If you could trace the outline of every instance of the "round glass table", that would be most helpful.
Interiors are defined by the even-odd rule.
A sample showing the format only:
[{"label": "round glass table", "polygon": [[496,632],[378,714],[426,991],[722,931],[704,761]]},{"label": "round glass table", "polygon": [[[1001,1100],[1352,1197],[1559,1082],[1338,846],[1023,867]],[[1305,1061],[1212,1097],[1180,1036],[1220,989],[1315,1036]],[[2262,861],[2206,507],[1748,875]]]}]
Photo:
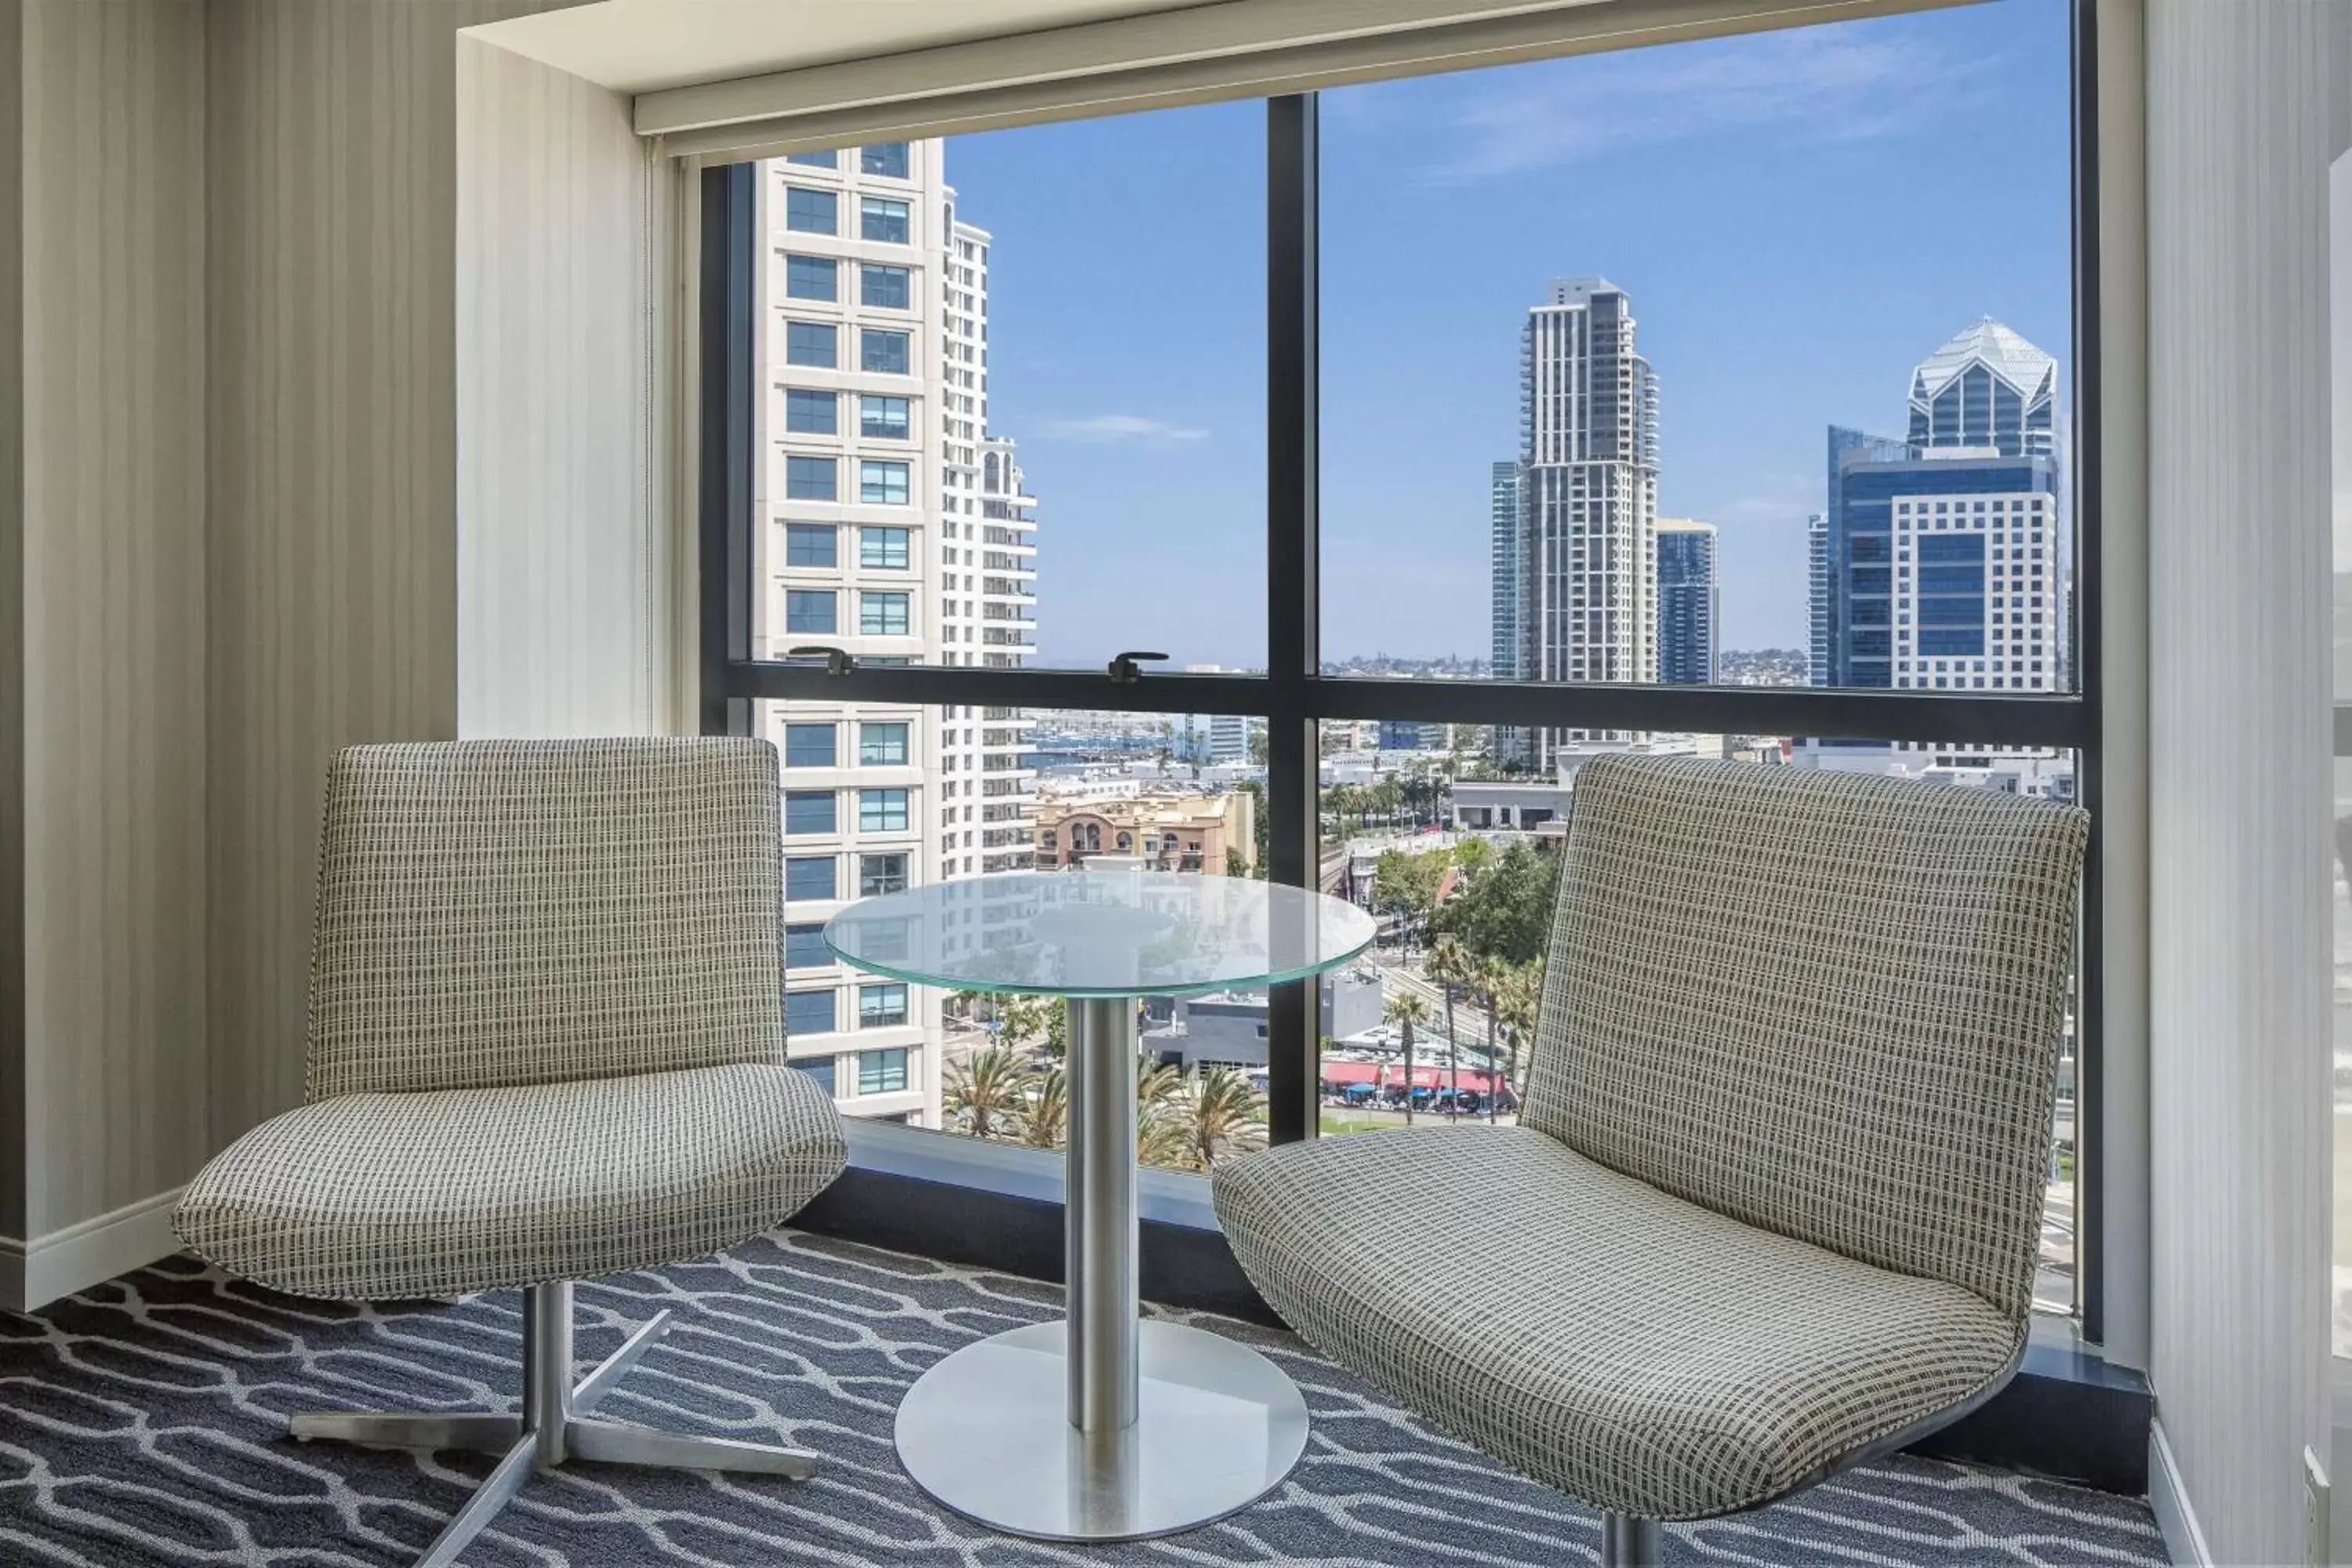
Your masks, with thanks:
[{"label": "round glass table", "polygon": [[910,1478],[943,1506],[998,1530],[1048,1540],[1109,1541],[1164,1534],[1213,1521],[1265,1495],[1288,1473],[1305,1447],[1308,1415],[1296,1385],[1265,1356],[1221,1335],[1139,1317],[1137,1210],[1139,997],[1219,991],[1307,977],[1345,963],[1370,944],[1375,928],[1360,909],[1298,888],[1219,877],[1118,869],[986,876],[853,903],[825,926],[824,941],[848,965],[920,985],[1066,998],[1068,1097],[1066,1320],[1003,1332],[955,1352],[925,1373],[902,1401],[896,1420],[897,1450]]}]

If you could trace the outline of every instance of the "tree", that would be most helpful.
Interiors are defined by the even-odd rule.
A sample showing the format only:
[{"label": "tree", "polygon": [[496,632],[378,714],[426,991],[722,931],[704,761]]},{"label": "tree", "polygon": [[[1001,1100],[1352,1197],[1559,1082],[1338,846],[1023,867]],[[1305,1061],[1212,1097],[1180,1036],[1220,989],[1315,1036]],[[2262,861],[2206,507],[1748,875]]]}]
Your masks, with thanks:
[{"label": "tree", "polygon": [[1033,1070],[1015,1050],[997,1045],[973,1053],[950,1065],[943,1089],[944,1110],[953,1130],[983,1140],[1016,1136],[1026,1106]]},{"label": "tree", "polygon": [[1432,915],[1447,861],[1444,851],[1430,851],[1416,855],[1396,850],[1385,850],[1375,862],[1371,898],[1375,910],[1394,915],[1407,926],[1426,922]]},{"label": "tree", "polygon": [[1520,1073],[1523,1057],[1533,1037],[1539,1012],[1542,973],[1541,963],[1507,966],[1496,1003],[1498,1021],[1504,1030],[1509,1055],[1507,1082],[1523,1101]]},{"label": "tree", "polygon": [[1181,1103],[1183,1087],[1182,1075],[1178,1068],[1157,1062],[1146,1056],[1138,1064],[1138,1158],[1141,1163],[1168,1168],[1184,1168],[1189,1138]]},{"label": "tree", "polygon": [[[1253,796],[1253,844],[1248,861],[1255,879],[1263,879],[1268,861],[1271,826],[1264,782],[1253,779],[1241,781],[1235,788]],[[1263,740],[1263,731],[1253,731],[1253,744]]]},{"label": "tree", "polygon": [[1066,1071],[1059,1066],[1035,1072],[1020,1121],[1018,1142],[1030,1146],[1049,1149],[1062,1147],[1067,1140],[1069,1108]]},{"label": "tree", "polygon": [[1475,879],[1491,862],[1493,856],[1492,845],[1486,839],[1472,837],[1464,838],[1453,847],[1453,862],[1462,873],[1465,883]]},{"label": "tree", "polygon": [[1214,1067],[1202,1068],[1193,1078],[1181,1100],[1185,1144],[1184,1162],[1189,1168],[1208,1172],[1220,1157],[1265,1145],[1267,1131],[1265,1105],[1249,1080],[1233,1068]]},{"label": "tree", "polygon": [[1455,989],[1468,982],[1476,961],[1454,936],[1441,936],[1433,947],[1425,967],[1429,978],[1440,984],[1444,1000],[1449,1073],[1449,1121],[1458,1115],[1458,1038],[1454,1020]]},{"label": "tree", "polygon": [[1463,891],[1436,914],[1436,929],[1454,935],[1473,953],[1525,964],[1541,958],[1548,947],[1559,869],[1553,860],[1523,844],[1513,844]]},{"label": "tree", "polygon": [[1479,994],[1486,1020],[1486,1041],[1489,1089],[1486,1099],[1487,1116],[1491,1125],[1495,1119],[1501,1079],[1497,1052],[1498,997],[1511,972],[1498,960],[1489,957],[1475,959],[1470,983]]},{"label": "tree", "polygon": [[1255,766],[1264,767],[1268,764],[1270,742],[1266,727],[1261,723],[1252,722],[1247,731],[1247,753],[1249,762]]},{"label": "tree", "polygon": [[1427,1022],[1430,1016],[1427,1005],[1417,993],[1402,990],[1388,998],[1384,1009],[1384,1017],[1398,1026],[1402,1033],[1405,1087],[1405,1117],[1409,1126],[1413,1121],[1413,1079],[1416,1028]]}]

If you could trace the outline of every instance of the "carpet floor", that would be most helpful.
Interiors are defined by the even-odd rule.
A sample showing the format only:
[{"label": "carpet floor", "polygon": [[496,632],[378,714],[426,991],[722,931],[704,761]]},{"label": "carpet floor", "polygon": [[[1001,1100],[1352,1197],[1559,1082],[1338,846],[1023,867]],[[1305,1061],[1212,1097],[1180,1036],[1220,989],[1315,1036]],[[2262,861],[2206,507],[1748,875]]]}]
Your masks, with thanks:
[{"label": "carpet floor", "polygon": [[[929,1504],[898,1469],[890,1439],[902,1390],[926,1367],[974,1338],[1057,1314],[1057,1288],[783,1230],[707,1261],[580,1286],[577,1349],[584,1367],[664,1306],[679,1321],[597,1412],[613,1419],[804,1446],[825,1458],[814,1481],[739,1480],[576,1464],[534,1480],[465,1561],[480,1568],[699,1568],[740,1564],[992,1568],[1096,1563],[1216,1568],[1228,1564],[1311,1563],[1365,1568],[1591,1563],[1599,1544],[1594,1517],[1436,1433],[1285,1334],[1221,1319],[1172,1314],[1261,1348],[1300,1382],[1315,1420],[1306,1458],[1276,1493],[1229,1520],[1181,1536],[1098,1550],[993,1536]],[[0,1312],[0,1563],[121,1568],[255,1563],[274,1568],[364,1568],[408,1563],[465,1499],[490,1460],[290,1443],[284,1415],[308,1408],[513,1407],[519,1373],[520,1297],[499,1292],[447,1305],[345,1306],[277,1296],[181,1258],[21,1317]],[[2145,1503],[2002,1473],[1901,1456],[1758,1513],[1670,1530],[1666,1560],[1676,1564],[2160,1564],[2163,1547]]]}]

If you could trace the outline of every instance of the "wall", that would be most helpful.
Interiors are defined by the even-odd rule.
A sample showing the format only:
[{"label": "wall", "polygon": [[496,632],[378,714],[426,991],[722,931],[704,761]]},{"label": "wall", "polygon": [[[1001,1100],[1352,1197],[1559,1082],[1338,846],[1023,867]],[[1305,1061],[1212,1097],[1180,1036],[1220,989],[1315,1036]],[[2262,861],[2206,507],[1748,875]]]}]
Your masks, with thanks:
[{"label": "wall", "polygon": [[2149,591],[2150,905],[2151,1375],[2164,1430],[2206,1540],[2219,1562],[2304,1562],[2301,1450],[2325,1452],[2329,1107],[2329,580],[2326,167],[2352,130],[2352,8],[2331,0],[2270,0],[2259,5],[2150,0],[2147,7]]},{"label": "wall", "polygon": [[5,982],[11,1182],[5,1194],[6,1289],[43,1276],[46,1252],[111,1215],[160,1234],[159,1206],[208,1153],[205,1122],[204,535],[203,128],[202,10],[170,0],[127,0],[105,5],[29,0],[5,8],[10,256],[5,268],[6,354],[14,358],[0,620],[10,635],[0,729],[8,784],[0,816],[12,972]]},{"label": "wall", "polygon": [[655,265],[654,172],[631,126],[629,99],[485,43],[457,41],[457,254],[470,259],[457,278],[458,732],[471,736],[641,732],[667,728],[671,605],[669,559],[650,531],[656,468],[648,454],[656,395],[648,288]]},{"label": "wall", "polygon": [[[331,752],[348,742],[454,737],[460,721],[457,351],[457,28],[551,5],[417,0],[214,0],[206,6],[208,324],[211,337],[207,692],[213,715],[209,783],[211,1124],[216,1145],[299,1100],[320,785]],[[504,398],[547,393],[543,377],[568,367],[540,360],[497,389]],[[477,626],[500,606],[478,600]]]}]

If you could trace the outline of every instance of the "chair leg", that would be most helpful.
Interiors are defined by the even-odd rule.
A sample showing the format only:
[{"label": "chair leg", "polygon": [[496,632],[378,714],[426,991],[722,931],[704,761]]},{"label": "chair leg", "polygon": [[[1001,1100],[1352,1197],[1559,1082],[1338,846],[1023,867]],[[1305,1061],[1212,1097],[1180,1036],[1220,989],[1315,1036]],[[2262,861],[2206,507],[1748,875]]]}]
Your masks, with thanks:
[{"label": "chair leg", "polygon": [[1658,1568],[1661,1559],[1662,1531],[1657,1521],[1618,1513],[1606,1513],[1601,1516],[1602,1540],[1601,1552],[1601,1568]]},{"label": "chair leg", "polygon": [[413,1413],[311,1412],[289,1417],[289,1434],[299,1441],[332,1440],[362,1446],[428,1450],[460,1450],[504,1456],[523,1435],[520,1418],[503,1415],[422,1412]]},{"label": "chair leg", "polygon": [[641,1328],[584,1379],[572,1383],[571,1284],[564,1282],[528,1288],[525,1293],[522,1415],[462,1413],[307,1413],[291,1417],[289,1434],[299,1441],[339,1440],[371,1446],[429,1449],[453,1448],[502,1455],[499,1464],[419,1561],[418,1568],[447,1568],[513,1498],[534,1471],[552,1469],[573,1458],[653,1468],[774,1475],[800,1480],[814,1475],[818,1456],[803,1450],[734,1440],[677,1435],[631,1425],[583,1418],[583,1413],[611,1390],[671,1323],[667,1310]]}]

